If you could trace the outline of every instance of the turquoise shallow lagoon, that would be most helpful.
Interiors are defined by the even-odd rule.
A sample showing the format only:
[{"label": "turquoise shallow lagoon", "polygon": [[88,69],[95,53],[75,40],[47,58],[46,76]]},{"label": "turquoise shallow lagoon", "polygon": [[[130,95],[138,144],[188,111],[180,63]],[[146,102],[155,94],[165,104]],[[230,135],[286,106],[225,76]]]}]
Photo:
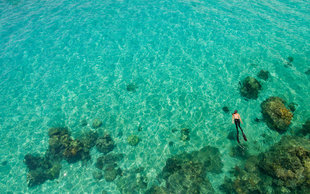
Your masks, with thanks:
[{"label": "turquoise shallow lagoon", "polygon": [[[99,134],[109,133],[117,146],[112,153],[122,153],[126,156],[117,164],[124,172],[143,167],[142,174],[146,177],[148,188],[159,183],[158,176],[165,165],[167,159],[177,154],[198,150],[207,145],[218,148],[223,166],[221,174],[206,173],[216,193],[220,193],[219,187],[232,169],[243,160],[232,156],[231,149],[237,145],[236,141],[226,138],[231,131],[235,132],[235,127],[231,122],[231,112],[237,108],[243,119],[243,126],[249,142],[243,143],[251,155],[261,153],[280,140],[282,134],[268,128],[264,122],[255,122],[255,118],[262,118],[260,103],[270,96],[279,96],[289,103],[293,102],[297,104],[288,134],[303,124],[310,116],[310,77],[309,72],[310,66],[310,3],[305,0],[260,0],[256,1],[240,0],[191,0],[139,0],[74,1],[60,0],[51,1],[25,0],[2,0],[0,6],[0,193],[101,193],[102,189],[110,193],[121,193],[116,183],[120,176],[115,181],[95,180],[93,176],[96,160],[101,154],[94,147],[91,151],[91,159],[86,165],[81,162],[69,163],[63,160],[59,178],[55,180],[50,180],[31,188],[27,187],[27,168],[23,161],[27,153],[44,154],[49,144],[48,129],[52,127],[68,127],[74,138],[86,131],[93,130],[92,125],[94,119],[100,119],[103,123],[97,130]],[[239,94],[239,82],[248,76],[256,77],[261,69],[269,71],[270,75],[268,80],[257,79],[263,84],[257,99],[246,99]],[[130,134],[137,134],[141,140],[137,146],[131,146],[126,142]],[[190,129],[190,141],[180,141],[180,131],[183,127]],[[127,91],[128,84],[135,86],[135,91]],[[221,109],[226,105],[230,111],[226,113]],[[288,57],[294,57],[290,64]]]}]

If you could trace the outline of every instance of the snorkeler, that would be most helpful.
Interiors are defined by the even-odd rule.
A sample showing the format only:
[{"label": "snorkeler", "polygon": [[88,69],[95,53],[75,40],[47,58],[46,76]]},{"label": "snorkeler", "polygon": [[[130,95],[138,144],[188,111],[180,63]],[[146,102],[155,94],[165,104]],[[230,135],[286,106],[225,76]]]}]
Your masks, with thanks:
[{"label": "snorkeler", "polygon": [[238,126],[240,128],[243,135],[244,140],[247,141],[247,139],[240,125],[240,121],[243,125],[242,119],[241,121],[241,116],[239,115],[237,110],[236,109],[232,115],[232,123],[235,123],[237,132],[237,140],[240,145],[239,136]]}]

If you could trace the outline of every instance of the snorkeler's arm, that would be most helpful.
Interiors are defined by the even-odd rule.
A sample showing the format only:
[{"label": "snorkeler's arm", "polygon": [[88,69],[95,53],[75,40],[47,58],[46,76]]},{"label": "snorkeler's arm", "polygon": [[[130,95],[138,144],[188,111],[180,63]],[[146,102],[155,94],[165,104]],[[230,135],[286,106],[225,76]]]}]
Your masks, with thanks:
[{"label": "snorkeler's arm", "polygon": [[234,116],[232,114],[232,123],[234,123]]}]

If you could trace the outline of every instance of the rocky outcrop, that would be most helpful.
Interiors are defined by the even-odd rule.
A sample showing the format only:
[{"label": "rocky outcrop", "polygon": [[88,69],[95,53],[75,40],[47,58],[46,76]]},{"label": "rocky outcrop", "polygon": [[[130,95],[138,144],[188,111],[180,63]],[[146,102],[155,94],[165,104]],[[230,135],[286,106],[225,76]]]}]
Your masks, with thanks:
[{"label": "rocky outcrop", "polygon": [[95,142],[98,136],[96,132],[91,131],[81,136],[81,139],[76,139],[72,138],[68,129],[60,127],[58,128],[50,128],[48,132],[49,138],[49,146],[44,156],[40,156],[29,154],[25,154],[24,162],[28,168],[27,178],[28,186],[30,187],[38,185],[43,183],[47,180],[53,180],[58,178],[60,172],[61,166],[60,162],[64,159],[70,163],[76,162],[81,160],[86,161],[90,159],[90,150],[94,145],[94,140]]},{"label": "rocky outcrop", "polygon": [[109,134],[105,134],[103,137],[99,137],[96,142],[96,147],[99,152],[106,154],[114,149],[115,145],[113,140],[111,136]]},{"label": "rocky outcrop", "polygon": [[240,85],[240,92],[242,96],[247,98],[250,99],[257,99],[258,97],[259,92],[262,88],[261,84],[254,78],[249,76],[245,78]]},{"label": "rocky outcrop", "polygon": [[220,158],[219,149],[209,146],[207,146],[198,151],[194,151],[190,153],[184,153],[180,154],[168,159],[165,166],[162,171],[161,176],[166,182],[166,187],[153,186],[146,193],[206,193],[206,194],[215,192],[206,176],[206,172],[220,173],[222,169],[223,165]]},{"label": "rocky outcrop", "polygon": [[265,173],[274,178],[273,183],[281,187],[285,187],[291,190],[300,187],[310,187],[310,141],[302,138],[293,137],[289,136],[284,136],[279,143],[274,146],[267,152],[261,155],[260,165],[259,166]]},{"label": "rocky outcrop", "polygon": [[26,154],[24,158],[24,162],[28,168],[29,170],[27,174],[27,182],[29,187],[32,187],[43,183],[47,180],[53,180],[58,178],[60,173],[61,165],[59,162],[53,161],[49,161],[47,158],[34,155],[30,154]]},{"label": "rocky outcrop", "polygon": [[253,156],[247,159],[243,167],[235,167],[234,172],[233,171],[235,178],[226,178],[225,182],[220,188],[226,193],[310,193],[310,140],[304,138],[289,136],[283,136],[280,142],[271,147],[268,151],[257,156]]},{"label": "rocky outcrop", "polygon": [[288,109],[286,108],[284,100],[278,97],[271,97],[262,102],[261,105],[262,113],[265,120],[269,128],[276,130],[280,132],[285,132],[289,126],[293,117],[293,113]]}]

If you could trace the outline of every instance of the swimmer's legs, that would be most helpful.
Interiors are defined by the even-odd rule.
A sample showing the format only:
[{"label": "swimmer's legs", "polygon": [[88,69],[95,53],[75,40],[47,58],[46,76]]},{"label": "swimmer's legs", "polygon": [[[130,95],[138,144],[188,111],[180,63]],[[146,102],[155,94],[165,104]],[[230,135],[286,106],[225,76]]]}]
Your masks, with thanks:
[{"label": "swimmer's legs", "polygon": [[247,141],[246,135],[244,133],[240,125],[240,122],[238,122],[238,125],[241,130],[244,140]]},{"label": "swimmer's legs", "polygon": [[[238,123],[235,119],[235,123],[237,132],[237,141],[240,145],[239,136],[238,124],[236,123]],[[240,124],[239,123],[239,125],[240,125]]]}]

